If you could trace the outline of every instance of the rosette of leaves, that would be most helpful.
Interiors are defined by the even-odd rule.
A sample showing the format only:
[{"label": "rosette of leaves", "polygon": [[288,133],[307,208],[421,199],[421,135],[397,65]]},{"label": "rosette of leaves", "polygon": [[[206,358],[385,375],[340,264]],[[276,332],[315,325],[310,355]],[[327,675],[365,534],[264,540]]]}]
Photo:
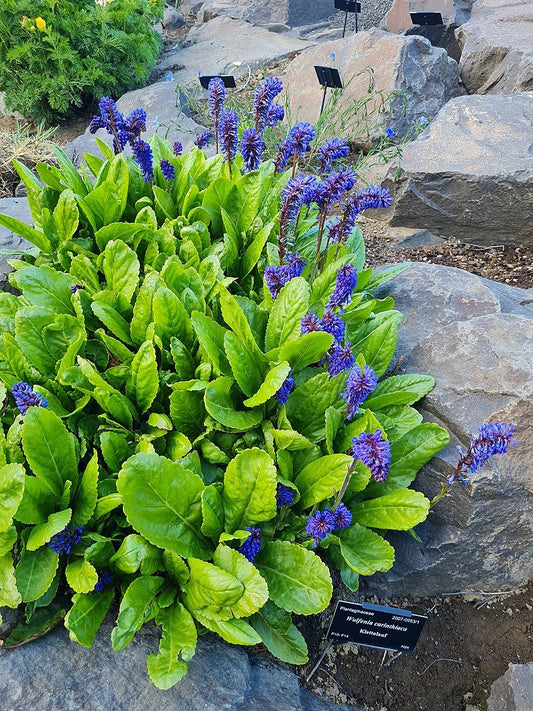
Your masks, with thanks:
[{"label": "rosette of leaves", "polygon": [[[275,176],[269,163],[244,176],[196,150],[181,158],[172,158],[169,146],[155,138],[154,154],[173,161],[177,175],[170,185],[156,168],[153,186],[141,181],[136,163],[123,157],[86,158],[91,175],[77,172],[62,152],[58,152],[59,167],[38,166],[39,180],[19,164],[35,219],[33,229],[3,215],[0,222],[33,242],[37,249],[22,261],[14,260],[10,282],[20,295],[0,293],[0,380],[3,384],[0,438],[0,545],[1,605],[26,605],[26,620],[5,642],[12,645],[50,628],[68,610],[64,621],[72,639],[89,647],[114,598],[121,604],[112,637],[114,650],[125,649],[141,626],[152,620],[163,630],[159,651],[148,657],[148,671],[155,684],[166,689],[181,679],[194,652],[198,633],[209,630],[234,644],[263,644],[278,658],[295,664],[307,661],[306,644],[291,615],[314,614],[327,608],[333,591],[327,562],[340,570],[343,583],[356,590],[359,576],[391,568],[395,551],[382,535],[388,530],[410,530],[428,516],[429,500],[409,487],[420,467],[448,442],[448,434],[436,425],[424,423],[412,405],[434,386],[431,378],[420,375],[385,376],[394,353],[400,317],[391,299],[375,299],[371,291],[402,266],[376,275],[364,267],[364,243],[357,229],[345,244],[326,253],[322,272],[311,278],[309,268],[283,286],[275,301],[263,284],[262,273],[271,256],[279,192],[287,176]],[[326,332],[301,333],[301,320],[310,310],[320,317],[334,288],[338,269],[349,262],[359,269],[358,284],[343,317],[359,365],[371,365],[381,381],[351,422],[345,420],[346,371],[331,378],[322,363],[334,339]],[[378,485],[359,461],[343,499],[354,517],[350,527],[324,537],[316,551],[305,529],[308,516],[319,507],[332,506],[353,459],[349,453],[353,436],[379,429],[389,438],[392,455],[388,479]],[[30,383],[49,403],[19,415],[8,391],[20,380]],[[57,554],[48,544],[53,536],[70,526],[85,526],[79,542],[67,553]],[[240,551],[254,528],[261,528],[260,550],[251,562]],[[274,397],[292,370],[295,386],[284,406]],[[277,506],[276,494],[279,483],[295,493],[291,505]],[[113,580],[100,590],[96,583],[106,570]],[[314,227],[303,224],[302,242],[311,240]]]}]

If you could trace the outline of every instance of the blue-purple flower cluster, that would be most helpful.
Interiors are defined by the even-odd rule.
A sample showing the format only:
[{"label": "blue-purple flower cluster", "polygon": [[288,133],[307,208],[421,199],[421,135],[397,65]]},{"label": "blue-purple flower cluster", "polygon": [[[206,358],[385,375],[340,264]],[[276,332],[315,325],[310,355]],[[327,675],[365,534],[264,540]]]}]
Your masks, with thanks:
[{"label": "blue-purple flower cluster", "polygon": [[325,507],[324,511],[317,510],[316,512],[308,517],[306,528],[306,533],[313,538],[313,547],[316,547],[319,541],[323,540],[327,534],[335,530],[340,530],[348,528],[352,521],[352,515],[348,508],[343,503],[339,503],[333,511],[330,511],[329,507]]},{"label": "blue-purple flower cluster", "polygon": [[457,449],[461,455],[455,472],[448,477],[448,483],[453,484],[456,480],[463,486],[467,486],[470,476],[475,474],[493,455],[507,453],[509,445],[517,446],[517,442],[513,438],[515,427],[512,423],[496,422],[482,425],[478,429],[478,434],[472,438],[466,453],[459,447]]},{"label": "blue-purple flower cluster", "polygon": [[27,411],[30,407],[42,407],[46,408],[48,405],[48,401],[38,393],[33,391],[33,387],[24,381],[20,381],[12,386],[12,393],[17,407],[22,415],[25,415]]},{"label": "blue-purple flower cluster", "polygon": [[383,436],[383,432],[379,429],[372,433],[363,432],[358,438],[354,437],[352,440],[352,454],[355,459],[359,459],[363,464],[369,468],[372,476],[376,482],[381,483],[387,479],[390,464],[391,454],[391,450],[390,443]]},{"label": "blue-purple flower cluster", "polygon": [[274,396],[277,400],[280,406],[285,405],[292,390],[296,381],[291,377],[292,371],[290,371],[289,375],[285,380],[279,389]]},{"label": "blue-purple flower cluster", "polygon": [[284,117],[284,108],[279,104],[273,104],[274,100],[282,91],[283,85],[280,79],[276,77],[267,77],[257,88],[254,93],[254,121],[255,129],[262,134],[266,125],[272,125]]},{"label": "blue-purple flower cluster", "polygon": [[238,144],[238,117],[236,112],[232,110],[227,110],[221,114],[219,122],[219,140],[224,156],[224,160],[231,164],[234,160],[236,155]]},{"label": "blue-purple flower cluster", "polygon": [[276,500],[277,510],[280,510],[282,506],[290,506],[293,502],[297,492],[286,486],[278,481],[276,491]]},{"label": "blue-purple flower cluster", "polygon": [[365,365],[362,370],[357,366],[352,369],[348,377],[346,388],[340,395],[346,402],[346,416],[348,420],[352,420],[357,413],[359,408],[367,397],[372,393],[377,385],[378,379],[376,374],[370,366]]},{"label": "blue-purple flower cluster", "polygon": [[48,543],[48,546],[57,553],[69,555],[74,547],[81,541],[84,528],[84,526],[77,526],[72,529],[67,527],[62,531],[53,536]]},{"label": "blue-purple flower cluster", "polygon": [[94,593],[101,592],[105,587],[111,583],[112,577],[111,573],[107,570],[103,570],[98,572],[98,580],[92,592]]},{"label": "blue-purple flower cluster", "polygon": [[264,277],[268,288],[273,298],[276,299],[283,286],[293,279],[302,275],[307,263],[298,253],[288,253],[285,257],[285,263],[278,265],[270,265],[265,268]]},{"label": "blue-purple flower cluster", "polygon": [[257,169],[260,165],[264,144],[263,138],[261,132],[252,127],[245,130],[242,135],[241,142],[241,153],[243,157],[245,169],[248,172]]},{"label": "blue-purple flower cluster", "polygon": [[243,555],[252,563],[259,551],[261,546],[261,528],[247,527],[246,530],[251,533],[238,549],[239,552]]},{"label": "blue-purple flower cluster", "polygon": [[291,128],[288,135],[279,148],[275,163],[275,168],[276,172],[280,172],[285,169],[290,161],[295,165],[297,158],[310,150],[310,147],[315,135],[315,129],[309,122],[300,122]]}]

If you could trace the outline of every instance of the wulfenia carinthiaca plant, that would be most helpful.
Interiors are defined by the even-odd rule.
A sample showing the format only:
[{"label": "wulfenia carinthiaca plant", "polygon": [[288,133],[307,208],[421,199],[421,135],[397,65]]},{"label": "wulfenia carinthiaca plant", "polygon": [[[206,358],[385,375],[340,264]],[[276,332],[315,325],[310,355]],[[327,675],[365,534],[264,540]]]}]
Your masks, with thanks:
[{"label": "wulfenia carinthiaca plant", "polygon": [[[40,635],[63,619],[72,640],[89,648],[114,599],[120,607],[111,636],[114,651],[125,649],[141,626],[153,620],[162,630],[160,646],[148,658],[148,674],[159,688],[169,688],[183,677],[195,652],[198,634],[209,630],[232,644],[264,645],[275,657],[295,665],[307,662],[307,647],[292,617],[320,613],[332,598],[331,566],[351,590],[357,590],[359,577],[390,569],[395,551],[385,536],[388,530],[410,531],[427,517],[431,501],[410,487],[420,467],[449,442],[447,431],[426,422],[412,405],[434,387],[429,375],[389,374],[401,318],[391,298],[372,296],[375,288],[405,268],[405,263],[373,273],[365,264],[364,242],[355,221],[362,211],[391,205],[390,192],[375,186],[359,188],[353,171],[338,162],[349,157],[347,143],[335,138],[319,146],[314,173],[298,169],[313,141],[314,127],[303,122],[284,132],[275,157],[264,156],[263,135],[274,123],[281,132],[280,81],[269,77],[254,93],[254,125],[241,133],[237,114],[224,108],[224,86],[216,79],[209,86],[213,130],[200,135],[189,152],[156,137],[143,141],[147,115],[140,109],[125,117],[109,98],[102,99],[90,131],[108,130],[114,148],[97,138],[103,157],[85,155],[86,167],[80,171],[57,149],[57,167],[39,163],[36,176],[21,164],[15,165],[26,185],[35,226],[31,227],[3,214],[0,223],[36,245],[20,259],[12,259],[11,290],[0,294],[0,606],[23,607],[25,616],[4,641],[4,649]],[[487,454],[505,451],[513,430],[501,423],[482,431],[452,480],[464,478]],[[218,152],[206,157],[208,143]]]}]

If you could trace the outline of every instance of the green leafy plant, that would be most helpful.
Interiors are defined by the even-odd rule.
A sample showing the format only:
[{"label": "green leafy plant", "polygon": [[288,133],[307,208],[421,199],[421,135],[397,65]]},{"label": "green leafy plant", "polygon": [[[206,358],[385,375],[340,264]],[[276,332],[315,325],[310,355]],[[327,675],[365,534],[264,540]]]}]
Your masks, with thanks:
[{"label": "green leafy plant", "polygon": [[163,0],[113,0],[97,3],[93,0],[3,0],[0,18],[0,90],[5,92],[6,106],[33,120],[52,122],[68,114],[75,107],[94,103],[104,94],[116,96],[145,82],[159,52],[160,40],[152,25],[161,18],[164,4]]},{"label": "green leafy plant", "polygon": [[[150,145],[135,143],[137,162],[99,143],[105,159],[86,155],[87,168],[79,173],[62,151],[56,150],[58,167],[38,164],[37,177],[20,163],[15,165],[26,185],[35,227],[0,214],[0,222],[36,245],[24,260],[12,260],[11,286],[20,294],[0,293],[0,400],[2,407],[0,434],[0,605],[25,606],[25,619],[5,641],[6,648],[41,634],[63,618],[72,640],[89,647],[115,598],[121,604],[111,640],[115,651],[125,649],[142,625],[153,620],[163,631],[159,650],[148,657],[148,672],[155,685],[167,689],[184,677],[199,635],[208,629],[233,644],[263,644],[277,658],[297,665],[307,661],[307,647],[291,616],[317,614],[329,605],[333,589],[328,564],[338,569],[345,584],[356,591],[359,577],[391,568],[395,552],[382,534],[389,530],[410,530],[427,517],[430,501],[409,487],[421,466],[449,442],[447,432],[435,424],[424,423],[412,405],[434,387],[432,378],[422,375],[387,375],[402,318],[390,298],[374,298],[373,289],[405,268],[403,264],[374,273],[366,267],[362,232],[352,225],[334,242],[335,221],[327,222],[332,202],[322,192],[350,178],[344,169],[315,183],[318,193],[288,219],[286,211],[308,178],[278,171],[270,159],[245,173],[252,152],[235,153],[235,117],[220,115],[220,141],[225,153],[208,158],[197,147],[182,157],[156,135]],[[312,132],[302,124],[287,144],[294,173],[299,141]],[[350,378],[370,381],[356,401]],[[365,455],[365,438],[378,446],[376,457]],[[328,319],[343,329],[342,338],[326,329]],[[339,347],[348,359],[347,367],[339,367]],[[362,195],[352,198],[362,208]]]}]

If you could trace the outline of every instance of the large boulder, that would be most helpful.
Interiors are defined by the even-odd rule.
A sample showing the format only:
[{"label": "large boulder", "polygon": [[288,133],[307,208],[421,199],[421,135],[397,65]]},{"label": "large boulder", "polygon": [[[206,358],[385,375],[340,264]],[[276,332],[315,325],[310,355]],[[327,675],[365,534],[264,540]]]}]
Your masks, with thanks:
[{"label": "large boulder", "polygon": [[[16,251],[25,251],[33,246],[27,241],[10,230],[0,225],[0,250],[13,250],[13,255],[5,254],[0,253],[0,290],[5,290],[8,285],[7,278],[8,273],[12,270],[8,263],[9,258],[18,258]],[[32,225],[32,217],[27,198],[22,197],[18,198],[6,198],[0,199],[0,214],[5,214],[17,219],[27,224]]]},{"label": "large boulder", "polygon": [[468,243],[483,245],[524,243],[533,244],[531,217],[533,210],[533,155],[531,147],[533,110],[533,93],[518,93],[513,95],[467,96],[454,99],[444,106],[429,127],[414,141],[404,148],[399,182],[395,184],[395,172],[391,169],[389,176],[396,193],[393,207],[381,214],[395,226],[422,227],[445,236],[454,236]]},{"label": "large boulder", "polygon": [[[351,141],[350,128],[356,119],[363,120],[363,113],[367,112],[369,116],[365,122],[370,132],[358,131],[354,142],[358,148],[367,149],[379,141],[387,127],[392,128],[399,139],[408,132],[411,125],[424,117],[431,119],[447,101],[461,93],[458,64],[449,58],[444,50],[433,48],[428,40],[420,37],[404,37],[374,29],[348,36],[344,39],[326,43],[302,53],[288,65],[284,81],[290,102],[292,118],[315,123],[319,116],[323,90],[317,81],[314,65],[333,66],[331,54],[334,54],[334,65],[339,71],[345,87],[340,94],[335,109],[336,116],[343,116],[340,128]],[[383,94],[388,95],[395,92],[391,100],[394,116],[379,112]],[[362,105],[361,98],[368,97],[371,81],[374,87],[375,95]]]},{"label": "large boulder", "polygon": [[384,18],[380,26],[384,29],[394,33],[411,28],[413,25],[410,15],[411,12],[440,12],[445,25],[451,24],[460,25],[469,18],[474,0],[394,0],[391,8]]},{"label": "large boulder", "polygon": [[[125,116],[138,107],[145,110],[147,114],[147,129],[142,138],[147,140],[156,132],[161,136],[173,142],[177,140],[181,141],[186,151],[192,147],[195,136],[204,129],[181,109],[177,82],[173,80],[160,82],[124,94],[116,103],[119,109]],[[85,153],[101,155],[94,136],[87,130],[83,134],[66,145],[64,149],[68,156],[78,164]],[[103,129],[99,129],[95,135],[111,146],[113,138]]]},{"label": "large boulder", "polygon": [[461,63],[461,76],[469,93],[504,93],[533,90],[533,0],[478,0],[473,7],[471,19],[455,31],[458,41],[462,48]]},{"label": "large boulder", "polygon": [[146,656],[158,648],[158,634],[154,626],[146,626],[137,634],[126,650],[119,654],[114,653],[110,643],[111,621],[107,620],[98,634],[92,649],[88,650],[70,641],[65,629],[56,629],[43,638],[17,649],[0,651],[0,689],[2,711],[76,711],[83,709],[94,711],[150,711],[158,708],[193,711],[319,711],[351,711],[345,706],[338,706],[321,700],[300,687],[295,673],[262,656],[249,657],[243,648],[230,645],[210,635],[199,639],[196,656],[190,664],[188,673],[178,685],[165,692],[156,689],[149,680],[146,670]]},{"label": "large boulder", "polygon": [[174,70],[174,77],[181,85],[198,80],[198,74],[224,74],[235,72],[235,65],[242,65],[241,71],[247,72],[249,68],[258,68],[267,61],[283,58],[292,53],[308,48],[310,43],[294,37],[269,31],[264,28],[256,27],[248,22],[231,18],[227,16],[220,16],[190,30],[185,45],[162,55],[155,69],[161,74]]},{"label": "large boulder", "polygon": [[489,698],[487,700],[487,711],[530,711],[533,707],[533,662],[525,664],[510,664],[508,669],[503,676],[498,679],[492,684]]},{"label": "large boulder", "polygon": [[310,24],[331,16],[334,12],[333,3],[329,0],[207,0],[202,6],[198,15],[199,19],[204,22],[220,15],[226,15],[236,19],[248,21],[259,26],[267,26],[279,24],[289,26],[300,26]]},{"label": "large boulder", "polygon": [[458,462],[457,444],[465,448],[480,425],[486,422],[502,421],[515,423],[517,444],[507,454],[495,456],[471,478],[471,486],[454,485],[451,494],[436,504],[425,522],[415,528],[421,543],[404,533],[390,535],[396,551],[396,562],[389,573],[376,575],[365,582],[363,592],[387,595],[431,595],[460,590],[493,590],[513,589],[533,578],[533,557],[530,550],[533,537],[533,292],[494,283],[458,269],[416,262],[393,281],[379,288],[379,297],[392,296],[404,319],[399,334],[397,356],[403,356],[402,367],[407,372],[431,374],[436,380],[436,388],[420,403],[424,420],[440,423],[451,433],[451,444],[419,472],[415,486],[432,499]]}]

